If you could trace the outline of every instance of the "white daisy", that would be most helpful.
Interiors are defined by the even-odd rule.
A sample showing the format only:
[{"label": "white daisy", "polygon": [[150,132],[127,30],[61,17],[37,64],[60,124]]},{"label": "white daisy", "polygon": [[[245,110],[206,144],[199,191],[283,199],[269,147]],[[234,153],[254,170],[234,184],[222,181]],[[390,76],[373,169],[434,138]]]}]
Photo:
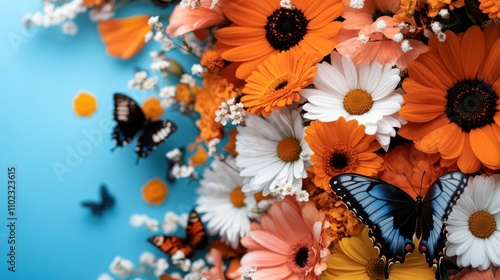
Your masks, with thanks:
[{"label": "white daisy", "polygon": [[241,170],[240,175],[244,177],[243,184],[243,192],[249,192],[263,191],[264,196],[274,191],[276,187],[285,183],[296,187],[300,189],[302,185],[302,179],[307,176],[306,169],[309,164],[309,158],[312,152],[307,144],[304,140],[304,132],[303,121],[297,108],[291,108],[287,107],[281,110],[273,112],[269,117],[265,118],[253,115],[248,117],[245,122],[245,127],[239,126],[236,138],[236,150],[239,154],[236,158],[236,163]]},{"label": "white daisy", "polygon": [[469,178],[467,186],[452,210],[446,223],[447,229],[449,233],[446,254],[449,256],[457,256],[457,265],[464,267],[470,266],[484,270],[489,268],[491,264],[495,266],[500,265],[500,229],[500,175],[487,176],[485,175],[478,176]]},{"label": "white daisy", "polygon": [[371,63],[355,65],[350,58],[342,56],[334,51],[331,56],[331,64],[325,62],[318,64],[317,75],[314,79],[314,89],[302,89],[299,93],[309,101],[303,107],[307,112],[304,117],[311,120],[319,120],[323,122],[334,121],[343,116],[347,121],[355,119],[361,125],[365,125],[365,134],[374,135],[383,148],[387,151],[390,141],[390,137],[396,135],[395,127],[399,127],[407,122],[397,113],[404,102],[400,89],[395,90],[400,81],[399,70],[390,65],[382,66],[376,59]]},{"label": "white daisy", "polygon": [[237,248],[240,238],[246,235],[250,229],[250,221],[247,214],[250,209],[254,207],[256,203],[253,195],[246,195],[242,191],[242,180],[236,168],[234,157],[227,156],[224,162],[216,160],[213,161],[210,168],[205,169],[204,176],[200,183],[200,187],[198,190],[199,196],[197,200],[197,206],[196,210],[202,214],[202,220],[207,223],[207,228],[211,234],[219,234],[222,240],[230,244],[233,248]]}]

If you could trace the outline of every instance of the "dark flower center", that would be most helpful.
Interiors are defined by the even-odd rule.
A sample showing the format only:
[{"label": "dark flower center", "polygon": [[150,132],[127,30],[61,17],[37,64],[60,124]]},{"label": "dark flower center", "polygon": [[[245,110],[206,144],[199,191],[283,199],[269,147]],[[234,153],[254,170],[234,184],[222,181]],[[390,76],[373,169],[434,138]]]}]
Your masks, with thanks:
[{"label": "dark flower center", "polygon": [[335,169],[342,169],[347,167],[349,162],[349,158],[344,154],[342,153],[334,152],[331,157],[330,160],[330,165]]},{"label": "dark flower center", "polygon": [[267,19],[267,23],[265,27],[266,31],[266,38],[272,47],[280,51],[284,51],[288,50],[299,43],[307,32],[307,27],[308,21],[300,9],[291,9],[281,8],[274,11]]},{"label": "dark flower center", "polygon": [[295,261],[297,265],[298,266],[302,268],[306,266],[308,262],[308,255],[309,249],[304,247],[301,247],[297,252],[295,256]]},{"label": "dark flower center", "polygon": [[376,10],[372,16],[373,21],[375,22],[379,17],[386,16],[393,17],[394,15],[394,13],[387,11],[380,10]]},{"label": "dark flower center", "polygon": [[474,129],[479,128],[494,122],[493,118],[496,112],[496,107],[498,98],[491,86],[479,80],[466,80],[461,82],[457,82],[454,86],[447,91],[448,95],[447,96],[446,114],[450,121],[455,123],[465,132],[469,132]]},{"label": "dark flower center", "polygon": [[288,85],[288,80],[287,82],[286,80],[282,82],[275,87],[275,90],[278,91],[284,88]]}]

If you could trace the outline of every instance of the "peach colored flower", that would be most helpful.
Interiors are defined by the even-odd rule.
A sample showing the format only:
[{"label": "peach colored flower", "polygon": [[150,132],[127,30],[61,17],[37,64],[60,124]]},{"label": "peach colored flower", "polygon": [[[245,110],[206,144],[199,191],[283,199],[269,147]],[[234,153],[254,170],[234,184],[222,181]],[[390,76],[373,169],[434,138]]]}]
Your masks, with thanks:
[{"label": "peach colored flower", "polygon": [[300,205],[293,199],[287,199],[273,204],[268,214],[262,215],[261,224],[253,223],[251,233],[242,239],[242,244],[250,251],[241,258],[241,268],[252,267],[257,267],[253,279],[270,279],[307,280],[318,279],[318,275],[326,268],[326,264],[330,256],[329,245],[323,240],[324,228],[328,227],[328,222],[324,222],[325,217],[323,213],[318,211],[312,202]]},{"label": "peach colored flower", "polygon": [[[415,32],[410,32],[408,28],[403,28],[395,15],[402,12],[401,2],[388,0],[366,0],[362,9],[350,8],[350,0],[343,0],[345,7],[344,13],[342,16],[345,20],[342,28],[338,35],[339,43],[336,48],[338,52],[344,56],[348,56],[357,64],[369,62],[377,58],[381,64],[395,63],[397,67],[403,69],[407,68],[409,62],[415,59],[422,53],[426,52],[429,48],[421,41],[410,39],[405,39],[415,36]],[[405,51],[402,45],[406,40],[411,49]],[[408,18],[407,20],[411,25],[413,20]]]},{"label": "peach colored flower", "polygon": [[178,5],[174,8],[169,20],[169,24],[166,29],[166,31],[169,36],[176,37],[192,31],[201,29],[222,23],[225,20],[222,12],[222,8],[226,0],[219,0],[216,6],[212,10],[211,5],[212,0],[201,0],[201,7],[197,9],[184,8]]}]

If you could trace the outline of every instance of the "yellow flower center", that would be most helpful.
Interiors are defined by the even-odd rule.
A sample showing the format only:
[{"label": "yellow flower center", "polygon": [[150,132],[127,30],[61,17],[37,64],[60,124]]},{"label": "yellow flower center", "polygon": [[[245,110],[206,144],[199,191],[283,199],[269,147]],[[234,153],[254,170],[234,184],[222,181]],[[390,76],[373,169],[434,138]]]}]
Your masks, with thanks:
[{"label": "yellow flower center", "polygon": [[245,205],[244,201],[245,197],[244,193],[242,191],[242,187],[236,187],[230,194],[230,200],[235,207],[240,208],[244,206]]},{"label": "yellow flower center", "polygon": [[496,222],[493,216],[489,213],[485,211],[478,211],[472,215],[469,219],[469,229],[471,233],[475,236],[479,238],[487,238],[493,234],[496,228]]},{"label": "yellow flower center", "polygon": [[367,91],[360,89],[355,89],[348,92],[345,96],[343,101],[344,103],[344,107],[347,112],[352,115],[361,115],[369,111],[373,105],[373,101],[371,95]]},{"label": "yellow flower center", "polygon": [[291,137],[287,137],[282,140],[278,143],[277,150],[278,155],[283,161],[288,162],[293,162],[298,160],[302,151],[302,149],[300,143],[297,139]]},{"label": "yellow flower center", "polygon": [[366,272],[370,280],[383,280],[385,279],[384,270],[385,269],[383,260],[379,258],[373,258],[368,261],[368,262],[366,266]]}]

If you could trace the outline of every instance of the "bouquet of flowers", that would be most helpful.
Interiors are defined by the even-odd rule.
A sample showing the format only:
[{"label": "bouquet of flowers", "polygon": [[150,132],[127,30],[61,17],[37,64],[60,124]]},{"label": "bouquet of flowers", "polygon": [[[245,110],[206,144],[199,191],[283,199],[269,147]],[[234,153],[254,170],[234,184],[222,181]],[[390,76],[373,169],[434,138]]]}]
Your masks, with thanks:
[{"label": "bouquet of flowers", "polygon": [[[178,244],[169,236],[152,240],[183,273],[165,273],[169,262],[155,260],[150,254],[141,258],[141,263],[150,263],[161,279],[499,279],[500,253],[500,142],[500,0],[245,0],[182,0],[173,9],[167,23],[161,19],[166,15],[136,16],[126,19],[105,19],[99,22],[99,30],[111,55],[127,58],[138,52],[147,41],[160,42],[160,49],[152,53],[151,71],[141,71],[128,83],[131,89],[153,91],[159,96],[156,105],[143,109],[146,116],[170,107],[195,117],[200,135],[188,148],[193,154],[188,162],[183,162],[181,149],[168,153],[171,179],[189,177],[199,182],[195,211],[183,217],[167,212],[165,225],[172,227],[178,222],[186,226],[186,237]],[[175,48],[199,59],[188,75],[168,53]],[[205,260],[191,261],[189,257],[206,239],[210,236],[209,255]],[[157,228],[158,222],[137,216],[132,219],[133,224]],[[114,270],[129,266],[122,260],[114,260]],[[90,1],[102,9],[113,1]],[[173,75],[179,81],[175,86],[163,81]],[[204,166],[200,175],[195,166]],[[39,22],[34,15],[29,22]]]}]

